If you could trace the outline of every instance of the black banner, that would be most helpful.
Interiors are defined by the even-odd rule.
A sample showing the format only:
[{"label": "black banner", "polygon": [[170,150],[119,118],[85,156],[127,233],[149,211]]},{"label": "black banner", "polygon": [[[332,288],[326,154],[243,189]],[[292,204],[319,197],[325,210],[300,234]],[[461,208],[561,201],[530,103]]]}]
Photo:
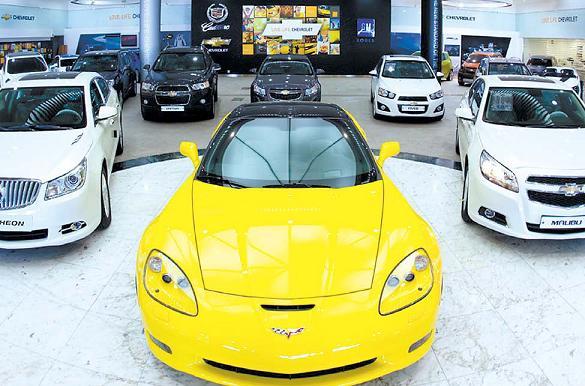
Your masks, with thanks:
[{"label": "black banner", "polygon": [[442,48],[443,30],[442,0],[421,0],[421,14],[422,18],[421,23],[421,49],[422,55],[430,64],[434,71],[441,71],[442,65]]},{"label": "black banner", "polygon": [[254,1],[230,0],[219,1],[207,0],[192,0],[192,44],[203,44],[210,50],[214,60],[222,66],[222,72],[239,73],[249,73],[252,68],[257,68],[266,55],[279,53],[290,54],[308,54],[316,68],[320,68],[329,74],[366,74],[374,68],[381,55],[389,53],[390,47],[390,2],[386,0],[318,0],[314,2],[308,1],[274,0],[270,1],[258,0]]}]

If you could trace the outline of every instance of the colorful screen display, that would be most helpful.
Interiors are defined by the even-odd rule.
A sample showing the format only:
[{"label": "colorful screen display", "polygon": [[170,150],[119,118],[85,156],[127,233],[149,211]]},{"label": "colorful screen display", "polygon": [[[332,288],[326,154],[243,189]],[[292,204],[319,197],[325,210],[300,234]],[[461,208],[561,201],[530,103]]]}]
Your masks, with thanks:
[{"label": "colorful screen display", "polygon": [[339,6],[319,5],[302,6],[285,5],[251,6],[242,6],[242,55],[304,54],[309,55],[341,55],[341,22]]}]

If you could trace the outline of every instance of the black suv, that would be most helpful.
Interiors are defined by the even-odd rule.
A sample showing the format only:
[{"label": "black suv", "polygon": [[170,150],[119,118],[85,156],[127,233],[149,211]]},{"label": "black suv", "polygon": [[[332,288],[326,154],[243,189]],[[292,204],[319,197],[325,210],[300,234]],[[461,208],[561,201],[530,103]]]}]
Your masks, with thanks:
[{"label": "black suv", "polygon": [[103,76],[113,87],[118,93],[121,100],[137,95],[137,73],[134,69],[131,55],[128,51],[118,50],[105,50],[103,51],[92,51],[81,55],[72,67],[72,71],[83,72],[96,72]]},{"label": "black suv", "polygon": [[273,55],[266,58],[263,62],[258,71],[252,69],[257,75],[251,86],[250,92],[251,96],[251,102],[266,101],[296,100],[301,101],[321,101],[321,87],[317,75],[325,72],[319,69],[315,70],[307,56],[303,55]]},{"label": "black suv", "polygon": [[152,67],[148,64],[143,67],[148,73],[143,81],[141,89],[141,107],[142,117],[146,120],[154,120],[165,114],[176,116],[190,117],[202,112],[207,118],[212,119],[215,115],[215,103],[218,98],[218,77],[217,73],[220,69],[219,65],[214,62],[206,48],[202,47],[193,47],[191,48],[170,48],[161,52]]}]

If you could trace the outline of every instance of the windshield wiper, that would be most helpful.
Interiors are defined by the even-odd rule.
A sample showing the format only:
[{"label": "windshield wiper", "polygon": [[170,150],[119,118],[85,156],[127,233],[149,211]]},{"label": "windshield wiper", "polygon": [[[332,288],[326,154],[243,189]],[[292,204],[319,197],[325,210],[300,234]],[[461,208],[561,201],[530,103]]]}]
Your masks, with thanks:
[{"label": "windshield wiper", "polygon": [[332,188],[331,186],[325,185],[310,184],[302,183],[285,183],[281,184],[277,184],[267,185],[263,186],[263,188]]},{"label": "windshield wiper", "polygon": [[198,177],[198,180],[216,185],[227,186],[238,189],[244,188],[248,188],[249,187],[238,183],[237,183],[225,178],[218,175],[210,174],[206,174],[206,175]]},{"label": "windshield wiper", "polygon": [[8,127],[7,130],[22,131],[47,131],[68,130],[73,129],[73,127],[56,125],[50,124],[23,124],[21,125],[17,125]]}]

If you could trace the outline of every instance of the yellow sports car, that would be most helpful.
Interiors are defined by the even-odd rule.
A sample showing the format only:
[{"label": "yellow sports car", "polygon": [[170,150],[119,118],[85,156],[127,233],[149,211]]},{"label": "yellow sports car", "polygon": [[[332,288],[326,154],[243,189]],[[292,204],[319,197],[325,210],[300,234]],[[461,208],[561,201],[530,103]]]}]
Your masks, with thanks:
[{"label": "yellow sports car", "polygon": [[216,383],[231,385],[353,385],[407,367],[428,353],[434,338],[442,284],[441,262],[437,242],[430,227],[413,210],[382,169],[383,161],[399,153],[398,143],[384,143],[377,162],[367,144],[364,133],[351,115],[333,104],[278,102],[239,106],[220,123],[201,162],[195,143],[181,143],[181,153],[190,158],[196,168],[145,232],[139,247],[136,269],[137,291],[147,343],[155,356],[173,368]]}]

